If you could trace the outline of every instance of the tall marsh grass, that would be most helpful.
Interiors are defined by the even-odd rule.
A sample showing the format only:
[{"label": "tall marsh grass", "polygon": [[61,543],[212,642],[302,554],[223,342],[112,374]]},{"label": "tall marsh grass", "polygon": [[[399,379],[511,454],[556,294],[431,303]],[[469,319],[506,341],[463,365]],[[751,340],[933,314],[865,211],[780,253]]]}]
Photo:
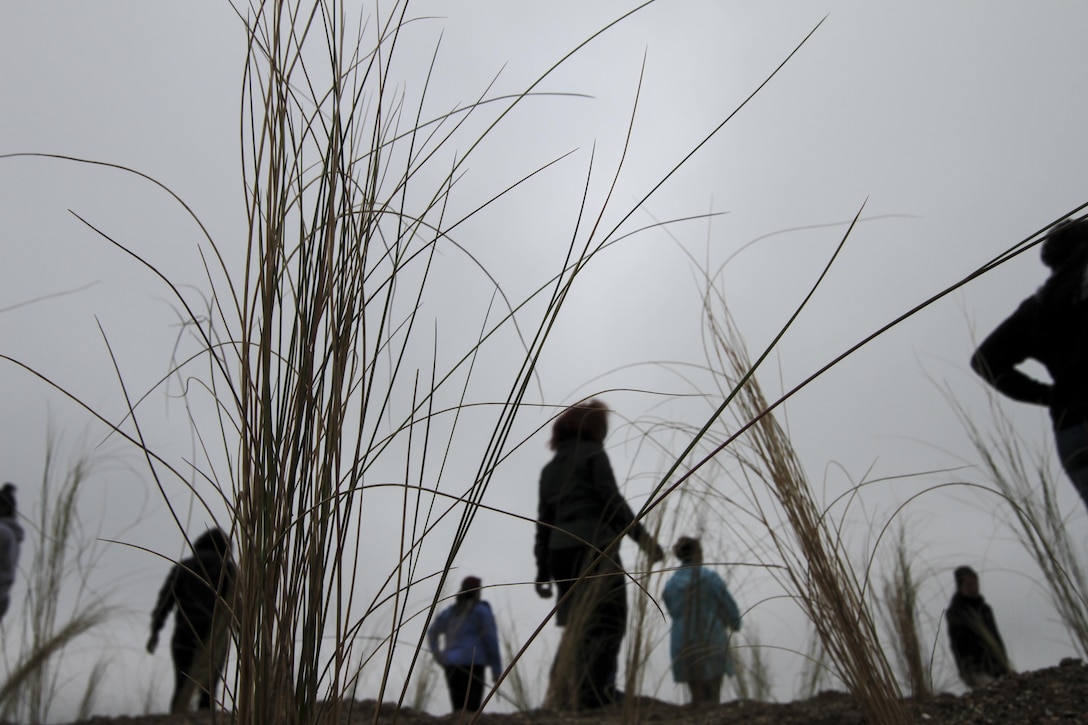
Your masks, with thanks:
[{"label": "tall marsh grass", "polygon": [[921,633],[919,623],[919,584],[913,565],[905,528],[899,528],[894,550],[894,558],[890,573],[884,580],[882,590],[882,602],[887,628],[890,632],[890,644],[901,679],[906,685],[911,696],[917,698],[928,698],[933,692],[933,680],[931,651]]},{"label": "tall marsh grass", "polygon": [[[1088,579],[1085,572],[1085,561],[1079,547],[1073,540],[1067,523],[1072,513],[1059,508],[1056,493],[1058,486],[1072,486],[1063,474],[1055,470],[1051,450],[1044,447],[1050,440],[1038,445],[1028,443],[1025,436],[1016,430],[1002,404],[991,391],[986,390],[990,406],[990,416],[982,418],[971,415],[949,390],[945,393],[977,454],[978,468],[986,483],[990,484],[1007,506],[1009,525],[1016,537],[1038,566],[1042,575],[1041,587],[1047,593],[1079,656],[1088,658]],[[1083,512],[1078,496],[1074,510],[1078,515]]]},{"label": "tall marsh grass", "polygon": [[[35,518],[24,518],[28,535],[22,545],[20,575],[26,574],[26,581],[17,581],[16,592],[26,587],[23,607],[11,607],[5,618],[5,629],[18,628],[21,632],[21,645],[14,660],[8,662],[5,680],[0,687],[0,711],[4,718],[35,725],[48,722],[62,684],[68,684],[72,675],[66,671],[62,682],[63,659],[75,642],[108,620],[114,610],[102,597],[88,587],[90,574],[99,562],[102,552],[94,537],[84,530],[79,505],[93,464],[89,458],[78,458],[64,471],[57,461],[58,441],[49,436],[39,491],[40,501]],[[102,683],[103,667],[101,659],[86,676],[77,714],[81,718],[88,717]],[[5,643],[5,655],[10,653]]]},{"label": "tall marsh grass", "polygon": [[728,435],[729,447],[719,446],[714,452],[723,452],[739,466],[732,475],[739,491],[748,490],[743,512],[768,539],[778,563],[767,570],[775,574],[813,625],[829,666],[859,702],[871,722],[904,723],[911,721],[902,704],[894,672],[881,644],[867,581],[860,577],[847,554],[841,530],[827,510],[820,507],[787,431],[780,425],[754,373],[756,368],[748,357],[746,344],[712,275],[705,273],[706,287],[704,297],[706,368],[724,401],[718,411],[729,413],[739,432]]}]

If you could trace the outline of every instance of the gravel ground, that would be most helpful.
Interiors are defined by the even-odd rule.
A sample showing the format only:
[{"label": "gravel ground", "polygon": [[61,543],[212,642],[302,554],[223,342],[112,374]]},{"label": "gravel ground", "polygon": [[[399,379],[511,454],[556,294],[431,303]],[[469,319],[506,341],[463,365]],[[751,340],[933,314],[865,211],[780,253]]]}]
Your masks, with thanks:
[{"label": "gravel ground", "polygon": [[[926,700],[910,700],[905,704],[915,722],[930,725],[1041,725],[1047,723],[1088,723],[1088,666],[1078,660],[1066,660],[1056,667],[1009,676],[988,687],[962,695],[941,694]],[[861,710],[848,694],[828,691],[810,699],[785,703],[738,701],[698,710],[644,698],[627,703],[626,711],[620,706],[588,713],[565,713],[541,710],[509,714],[482,714],[476,722],[486,725],[560,725],[642,723],[674,723],[685,725],[880,725],[866,720]],[[409,710],[398,711],[390,704],[377,709],[374,702],[354,703],[344,725],[362,725],[366,723],[416,725],[459,722],[453,715],[438,716]],[[217,725],[230,722],[229,715],[191,715],[96,718],[73,725]]]}]

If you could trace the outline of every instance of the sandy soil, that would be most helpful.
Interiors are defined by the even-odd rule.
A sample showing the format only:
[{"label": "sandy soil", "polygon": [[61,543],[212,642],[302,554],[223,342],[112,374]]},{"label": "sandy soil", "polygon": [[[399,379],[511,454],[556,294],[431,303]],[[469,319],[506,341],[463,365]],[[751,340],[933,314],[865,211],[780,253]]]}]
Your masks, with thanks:
[{"label": "sandy soil", "polygon": [[[1078,660],[1065,660],[1057,667],[1009,676],[986,688],[959,696],[944,694],[925,700],[912,700],[905,703],[915,722],[930,725],[962,725],[966,724],[1033,725],[1048,723],[1088,723],[1088,666]],[[541,710],[509,714],[482,714],[476,722],[486,725],[577,725],[583,723],[676,723],[682,725],[879,725],[866,720],[857,704],[846,693],[828,692],[807,700],[781,704],[738,701],[699,711],[642,697],[627,703],[627,718],[621,706],[589,713],[565,713]],[[389,703],[376,711],[376,702],[353,703],[350,719],[345,719],[345,725],[360,725],[367,723],[417,725],[459,722],[453,715],[439,716],[407,710],[398,711]],[[96,718],[73,725],[212,725],[229,722],[229,716],[205,714]]]}]

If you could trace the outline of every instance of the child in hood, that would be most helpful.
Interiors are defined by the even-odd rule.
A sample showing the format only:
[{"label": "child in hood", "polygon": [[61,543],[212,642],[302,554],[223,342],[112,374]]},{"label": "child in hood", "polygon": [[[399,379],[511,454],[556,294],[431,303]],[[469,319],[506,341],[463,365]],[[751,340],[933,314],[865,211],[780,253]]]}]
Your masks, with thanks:
[{"label": "child in hood", "polygon": [[683,566],[667,581],[664,592],[665,605],[673,620],[670,645],[674,681],[688,685],[693,705],[718,704],[723,677],[734,673],[729,647],[729,633],[741,629],[740,612],[721,577],[711,569],[702,566],[703,557],[700,540],[683,536],[674,547],[674,553]]}]

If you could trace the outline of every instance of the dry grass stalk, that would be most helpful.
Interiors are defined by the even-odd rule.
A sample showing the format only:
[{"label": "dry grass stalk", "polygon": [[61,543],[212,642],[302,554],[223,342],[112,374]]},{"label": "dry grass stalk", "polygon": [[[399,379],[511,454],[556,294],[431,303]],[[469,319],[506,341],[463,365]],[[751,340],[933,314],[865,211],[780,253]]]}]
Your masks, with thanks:
[{"label": "dry grass stalk", "polygon": [[828,658],[819,636],[813,631],[807,639],[807,645],[800,674],[800,682],[798,690],[802,698],[812,698],[831,686],[831,670],[828,663]]},{"label": "dry grass stalk", "polygon": [[1088,657],[1088,583],[1079,550],[1071,540],[1066,523],[1067,516],[1059,510],[1055,495],[1055,485],[1066,485],[1064,480],[1059,484],[1051,466],[1049,449],[1030,448],[1016,431],[997,399],[987,390],[990,401],[990,428],[986,429],[958,403],[950,391],[945,392],[980,459],[982,472],[1011,508],[1013,532],[1038,565],[1043,575],[1043,585],[1081,658]]},{"label": "dry grass stalk", "polygon": [[[519,667],[516,658],[519,648],[519,637],[512,624],[508,625],[500,625],[500,640],[503,651],[503,661],[516,663],[509,666],[504,674],[504,685],[507,694],[505,698],[518,712],[525,712],[534,708],[537,703],[531,684],[531,680],[524,675],[526,667]],[[540,673],[535,673],[534,680],[539,681]]]},{"label": "dry grass stalk", "polygon": [[895,558],[891,576],[885,581],[883,589],[883,601],[891,635],[892,648],[903,679],[909,685],[911,696],[918,698],[926,698],[932,694],[932,672],[926,665],[926,652],[922,646],[918,623],[918,586],[911,567],[905,531],[900,529],[895,552]]},{"label": "dry grass stalk", "polygon": [[[736,421],[756,421],[730,451],[751,477],[766,484],[789,527],[789,537],[769,526],[768,531],[785,564],[785,576],[797,600],[810,619],[837,675],[855,696],[872,722],[905,723],[911,722],[903,706],[893,673],[882,649],[863,583],[857,579],[837,533],[814,501],[812,490],[788,436],[768,409],[768,402],[752,372],[743,339],[721,297],[708,292],[705,305],[711,347],[717,370],[739,387],[730,406]],[[722,302],[715,308],[714,299]]]},{"label": "dry grass stalk", "polygon": [[[368,472],[380,461],[403,455],[400,558],[375,601],[392,610],[384,656],[375,651],[362,658],[367,663],[385,662],[378,699],[384,699],[401,628],[419,613],[410,610],[409,595],[422,577],[416,567],[432,526],[430,505],[440,495],[437,482],[425,488],[407,482],[429,479],[427,451],[442,447],[431,435],[438,392],[458,369],[468,371],[488,336],[514,321],[515,306],[495,323],[488,319],[479,339],[448,373],[423,374],[405,361],[420,351],[413,335],[434,256],[456,222],[444,220],[446,202],[463,156],[452,163],[437,191],[408,194],[408,186],[447,138],[435,132],[456,113],[425,124],[417,116],[407,131],[399,129],[402,99],[386,91],[393,52],[405,22],[406,4],[396,4],[376,21],[374,40],[352,39],[342,4],[264,2],[251,23],[250,63],[247,76],[248,142],[246,165],[250,230],[246,278],[235,301],[240,329],[232,348],[239,356],[220,365],[237,409],[222,429],[240,432],[232,494],[239,546],[239,659],[236,704],[239,723],[340,722],[342,695],[359,674],[351,662],[354,636],[374,607],[360,614],[352,606],[358,571],[354,562],[363,534],[359,520]],[[593,248],[589,241],[580,256],[573,242],[562,272],[528,298],[555,287],[519,364],[511,369],[509,398],[493,405],[497,412],[475,479],[437,517],[461,511],[454,539],[435,543],[446,555],[431,610],[505,450],[513,421],[562,300]],[[452,407],[447,452],[466,402],[463,391]],[[423,642],[421,632],[412,656],[413,667]],[[408,199],[421,199],[420,208],[408,211]],[[373,50],[361,58],[356,53],[369,42]]]},{"label": "dry grass stalk", "polygon": [[[731,644],[735,668],[734,685],[739,699],[764,702],[771,701],[773,697],[773,684],[768,664],[764,656],[764,650],[748,627],[749,631],[732,635],[738,642]],[[744,643],[739,643],[742,638]]]},{"label": "dry grass stalk", "polygon": [[[86,589],[88,576],[95,563],[98,553],[94,543],[80,539],[79,497],[90,470],[90,461],[78,459],[61,478],[57,475],[55,439],[47,439],[46,456],[40,489],[40,506],[33,526],[36,536],[23,544],[24,558],[33,543],[33,557],[23,568],[28,574],[26,599],[22,611],[22,649],[0,690],[0,710],[5,716],[35,725],[47,722],[60,682],[59,661],[73,641],[104,622],[112,615],[112,610],[98,597],[89,597]],[[84,704],[92,702],[101,683],[102,668],[98,662],[88,677],[83,697]],[[60,605],[66,599],[75,599],[72,612],[62,624]],[[9,611],[9,622],[18,615]],[[74,581],[77,590],[70,590]]]}]

